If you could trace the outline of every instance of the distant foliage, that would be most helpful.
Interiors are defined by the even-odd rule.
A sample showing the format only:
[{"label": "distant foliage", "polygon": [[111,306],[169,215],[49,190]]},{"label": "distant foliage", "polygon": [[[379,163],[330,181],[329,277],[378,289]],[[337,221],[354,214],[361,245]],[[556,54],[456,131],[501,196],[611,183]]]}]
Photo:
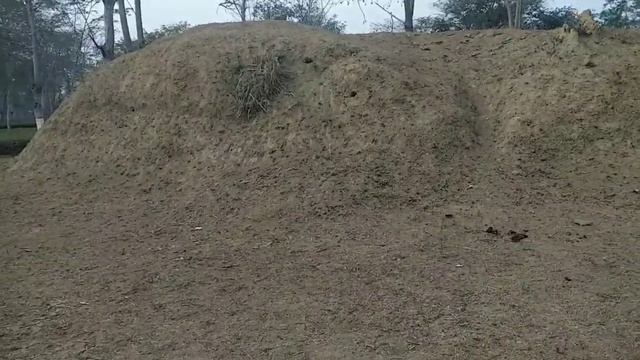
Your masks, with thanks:
[{"label": "distant foliage", "polygon": [[243,22],[247,21],[247,16],[250,8],[252,4],[252,0],[222,0],[219,4],[220,7],[224,9],[231,14],[239,18]]},{"label": "distant foliage", "polygon": [[[502,28],[508,27],[508,14],[504,0],[439,0],[434,4],[444,14],[437,16],[417,19],[418,24],[423,19],[421,25],[416,25],[417,31],[434,32],[453,30],[460,30]],[[545,30],[559,28],[565,24],[572,25],[577,22],[577,10],[571,7],[547,8],[544,0],[523,0],[524,12],[522,25],[523,29],[534,29]],[[423,28],[418,31],[418,27]]]},{"label": "distant foliage", "polygon": [[[444,15],[429,18],[424,27],[429,32],[436,32],[445,28],[458,29],[482,29],[507,27],[508,23],[507,11],[503,0],[439,0],[434,4]],[[547,30],[561,27],[565,24],[570,25],[576,24],[578,11],[572,7],[547,8],[542,0],[524,0],[524,7],[523,28]],[[597,18],[605,26],[621,28],[640,28],[640,0],[604,0],[604,8]],[[433,26],[435,20],[437,24],[443,26]]]},{"label": "distant foliage", "polygon": [[[447,31],[460,30],[460,26],[452,19],[446,18],[443,16],[429,16],[425,17],[421,17],[414,19],[414,32],[423,33],[434,33]],[[374,32],[405,32],[404,23],[394,19],[390,19],[384,22],[372,24],[371,31]]]},{"label": "distant foliage", "polygon": [[338,19],[336,15],[330,15],[329,13],[334,4],[331,0],[257,0],[254,6],[252,14],[255,20],[284,20],[321,28],[336,33],[342,33],[346,28],[346,23]]},{"label": "distant foliage", "polygon": [[561,7],[559,8],[550,9],[544,8],[532,9],[526,14],[524,23],[525,28],[545,30],[559,28],[566,24],[574,27],[577,23],[577,9],[570,7]]},{"label": "distant foliage", "polygon": [[162,25],[159,29],[153,30],[155,31],[145,33],[145,39],[146,43],[150,43],[158,39],[166,37],[174,36],[182,33],[186,31],[191,25],[186,22],[178,22],[178,23],[166,25]]},{"label": "distant foliage", "polygon": [[416,18],[414,22],[415,31],[418,32],[434,33],[447,31],[460,30],[461,26],[455,19],[442,16],[429,16],[425,17]]},{"label": "distant foliage", "polygon": [[[456,24],[459,28],[468,30],[473,29],[483,29],[508,27],[508,16],[507,9],[503,0],[439,0],[434,4],[445,14],[444,18]],[[544,0],[523,0],[524,13],[527,14],[543,8]]]},{"label": "distant foliage", "polygon": [[257,20],[279,20],[283,21],[293,17],[293,13],[289,3],[282,0],[262,0],[257,2],[254,6],[252,16]]},{"label": "distant foliage", "polygon": [[[76,86],[86,71],[96,64],[97,59],[89,37],[93,24],[85,20],[80,14],[78,8],[85,3],[80,0],[42,0],[34,3],[34,20],[37,30],[37,46],[39,51],[40,71],[44,75],[41,84],[44,95],[41,102],[45,117],[52,113],[62,101]],[[34,80],[30,31],[25,4],[18,0],[0,0],[0,121],[4,126],[6,118],[12,115],[18,120],[29,117],[34,105],[32,91]]]},{"label": "distant foliage", "polygon": [[620,28],[640,28],[640,0],[605,0],[604,9],[599,15],[599,19],[604,26]]}]

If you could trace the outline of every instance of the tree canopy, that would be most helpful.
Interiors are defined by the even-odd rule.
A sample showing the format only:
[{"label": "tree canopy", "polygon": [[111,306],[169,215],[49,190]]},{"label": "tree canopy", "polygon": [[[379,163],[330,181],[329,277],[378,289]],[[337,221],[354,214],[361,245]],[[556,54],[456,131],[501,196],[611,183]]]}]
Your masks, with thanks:
[{"label": "tree canopy", "polygon": [[622,28],[636,28],[640,27],[640,0],[605,0],[604,8],[599,17],[602,23],[606,26]]},{"label": "tree canopy", "polygon": [[[72,1],[41,0],[33,2],[36,32],[35,42],[39,49],[37,55],[41,64],[43,100],[41,105],[46,115],[51,113],[67,94],[71,92],[85,71],[96,63],[89,46],[87,25],[78,15],[77,10]],[[33,103],[28,100],[33,86],[33,82],[31,29],[29,25],[27,10],[22,0],[2,0],[0,4],[0,118],[5,119],[10,111],[17,117],[29,115]]]},{"label": "tree canopy", "polygon": [[346,28],[346,23],[339,20],[336,15],[330,15],[329,12],[335,3],[331,1],[319,0],[257,0],[254,6],[252,14],[255,20],[285,20],[320,28],[337,33],[342,33]]}]

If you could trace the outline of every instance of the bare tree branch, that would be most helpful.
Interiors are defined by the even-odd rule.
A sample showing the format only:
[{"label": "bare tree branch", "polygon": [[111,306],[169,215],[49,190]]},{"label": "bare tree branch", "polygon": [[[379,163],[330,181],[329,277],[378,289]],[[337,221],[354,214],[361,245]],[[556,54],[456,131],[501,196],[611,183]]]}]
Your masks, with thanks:
[{"label": "bare tree branch", "polygon": [[381,5],[377,2],[374,2],[374,4],[380,8],[382,10],[395,19],[399,21],[404,24],[406,22],[402,19],[401,19],[394,14],[390,11]]}]

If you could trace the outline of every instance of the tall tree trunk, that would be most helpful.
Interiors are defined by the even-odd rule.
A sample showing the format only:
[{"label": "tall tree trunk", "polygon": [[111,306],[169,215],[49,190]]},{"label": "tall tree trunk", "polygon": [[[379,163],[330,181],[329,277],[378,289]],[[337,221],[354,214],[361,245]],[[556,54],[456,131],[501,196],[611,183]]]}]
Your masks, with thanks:
[{"label": "tall tree trunk", "polygon": [[12,112],[11,103],[11,90],[10,87],[7,91],[6,99],[7,97],[6,110],[5,117],[6,121],[6,125],[7,129],[11,129]]},{"label": "tall tree trunk", "polygon": [[141,5],[141,0],[135,0],[135,10],[136,26],[137,36],[138,48],[140,48],[144,47],[144,32],[142,20]]},{"label": "tall tree trunk", "polygon": [[[6,82],[4,83],[4,87],[2,91],[2,96],[0,104],[0,125],[7,120],[8,106],[8,100],[10,89],[12,83],[11,78],[12,80],[12,75],[10,69],[10,62],[5,60],[5,65],[4,69]],[[7,128],[9,128],[9,124],[7,122]]]},{"label": "tall tree trunk", "polygon": [[41,100],[42,108],[43,118],[47,120],[49,112],[48,92],[46,82],[43,86],[42,95],[42,102]]},{"label": "tall tree trunk", "polygon": [[109,61],[114,59],[115,55],[114,50],[115,45],[114,30],[114,25],[113,16],[114,10],[115,0],[102,0],[104,8],[104,17],[105,39],[105,43],[103,47],[105,60]]},{"label": "tall tree trunk", "polygon": [[505,0],[504,3],[506,7],[508,18],[508,27],[513,29],[514,25],[512,9],[512,5],[511,0]]},{"label": "tall tree trunk", "polygon": [[51,84],[49,84],[43,88],[43,112],[45,116],[47,119],[51,116],[55,109],[54,108],[54,96],[55,90],[52,89]]},{"label": "tall tree trunk", "polygon": [[414,32],[413,18],[414,14],[414,10],[415,0],[404,0],[404,8],[405,14],[404,27],[406,32]]},{"label": "tall tree trunk", "polygon": [[118,0],[118,4],[119,16],[123,35],[124,45],[127,52],[131,51],[133,50],[132,46],[132,42],[129,30],[125,0]]},{"label": "tall tree trunk", "polygon": [[522,17],[523,13],[522,0],[516,0],[516,11],[515,22],[515,26],[517,29],[521,29],[522,27]]},{"label": "tall tree trunk", "polygon": [[241,3],[241,7],[240,12],[241,21],[244,22],[246,21],[247,5],[247,0],[242,0]]},{"label": "tall tree trunk", "polygon": [[41,128],[44,122],[44,119],[42,105],[43,92],[42,85],[42,80],[37,32],[37,28],[35,22],[35,10],[33,4],[33,0],[25,0],[27,16],[31,34],[31,45],[33,69],[33,83],[32,87],[34,106],[33,111],[37,129]]},{"label": "tall tree trunk", "polygon": [[6,120],[8,119],[7,115],[8,111],[8,96],[9,90],[7,87],[2,93],[2,100],[0,104],[1,105],[0,112],[0,123],[5,122],[6,122],[6,126],[8,130],[10,127],[10,123]]}]

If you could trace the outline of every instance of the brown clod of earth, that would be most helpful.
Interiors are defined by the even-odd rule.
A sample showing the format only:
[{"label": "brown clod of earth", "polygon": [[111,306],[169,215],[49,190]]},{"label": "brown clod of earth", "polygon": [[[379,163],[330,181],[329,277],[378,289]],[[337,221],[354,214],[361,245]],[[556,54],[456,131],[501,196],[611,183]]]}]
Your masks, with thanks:
[{"label": "brown clod of earth", "polygon": [[519,242],[523,240],[524,239],[528,238],[528,235],[524,233],[521,233],[511,230],[508,233],[508,235],[511,241],[514,242]]},{"label": "brown clod of earth", "polygon": [[588,220],[584,219],[575,219],[574,222],[576,225],[583,226],[589,226],[593,225],[593,221]]},{"label": "brown clod of earth", "polygon": [[487,233],[498,236],[500,234],[498,229],[495,228],[491,226],[484,231]]}]

